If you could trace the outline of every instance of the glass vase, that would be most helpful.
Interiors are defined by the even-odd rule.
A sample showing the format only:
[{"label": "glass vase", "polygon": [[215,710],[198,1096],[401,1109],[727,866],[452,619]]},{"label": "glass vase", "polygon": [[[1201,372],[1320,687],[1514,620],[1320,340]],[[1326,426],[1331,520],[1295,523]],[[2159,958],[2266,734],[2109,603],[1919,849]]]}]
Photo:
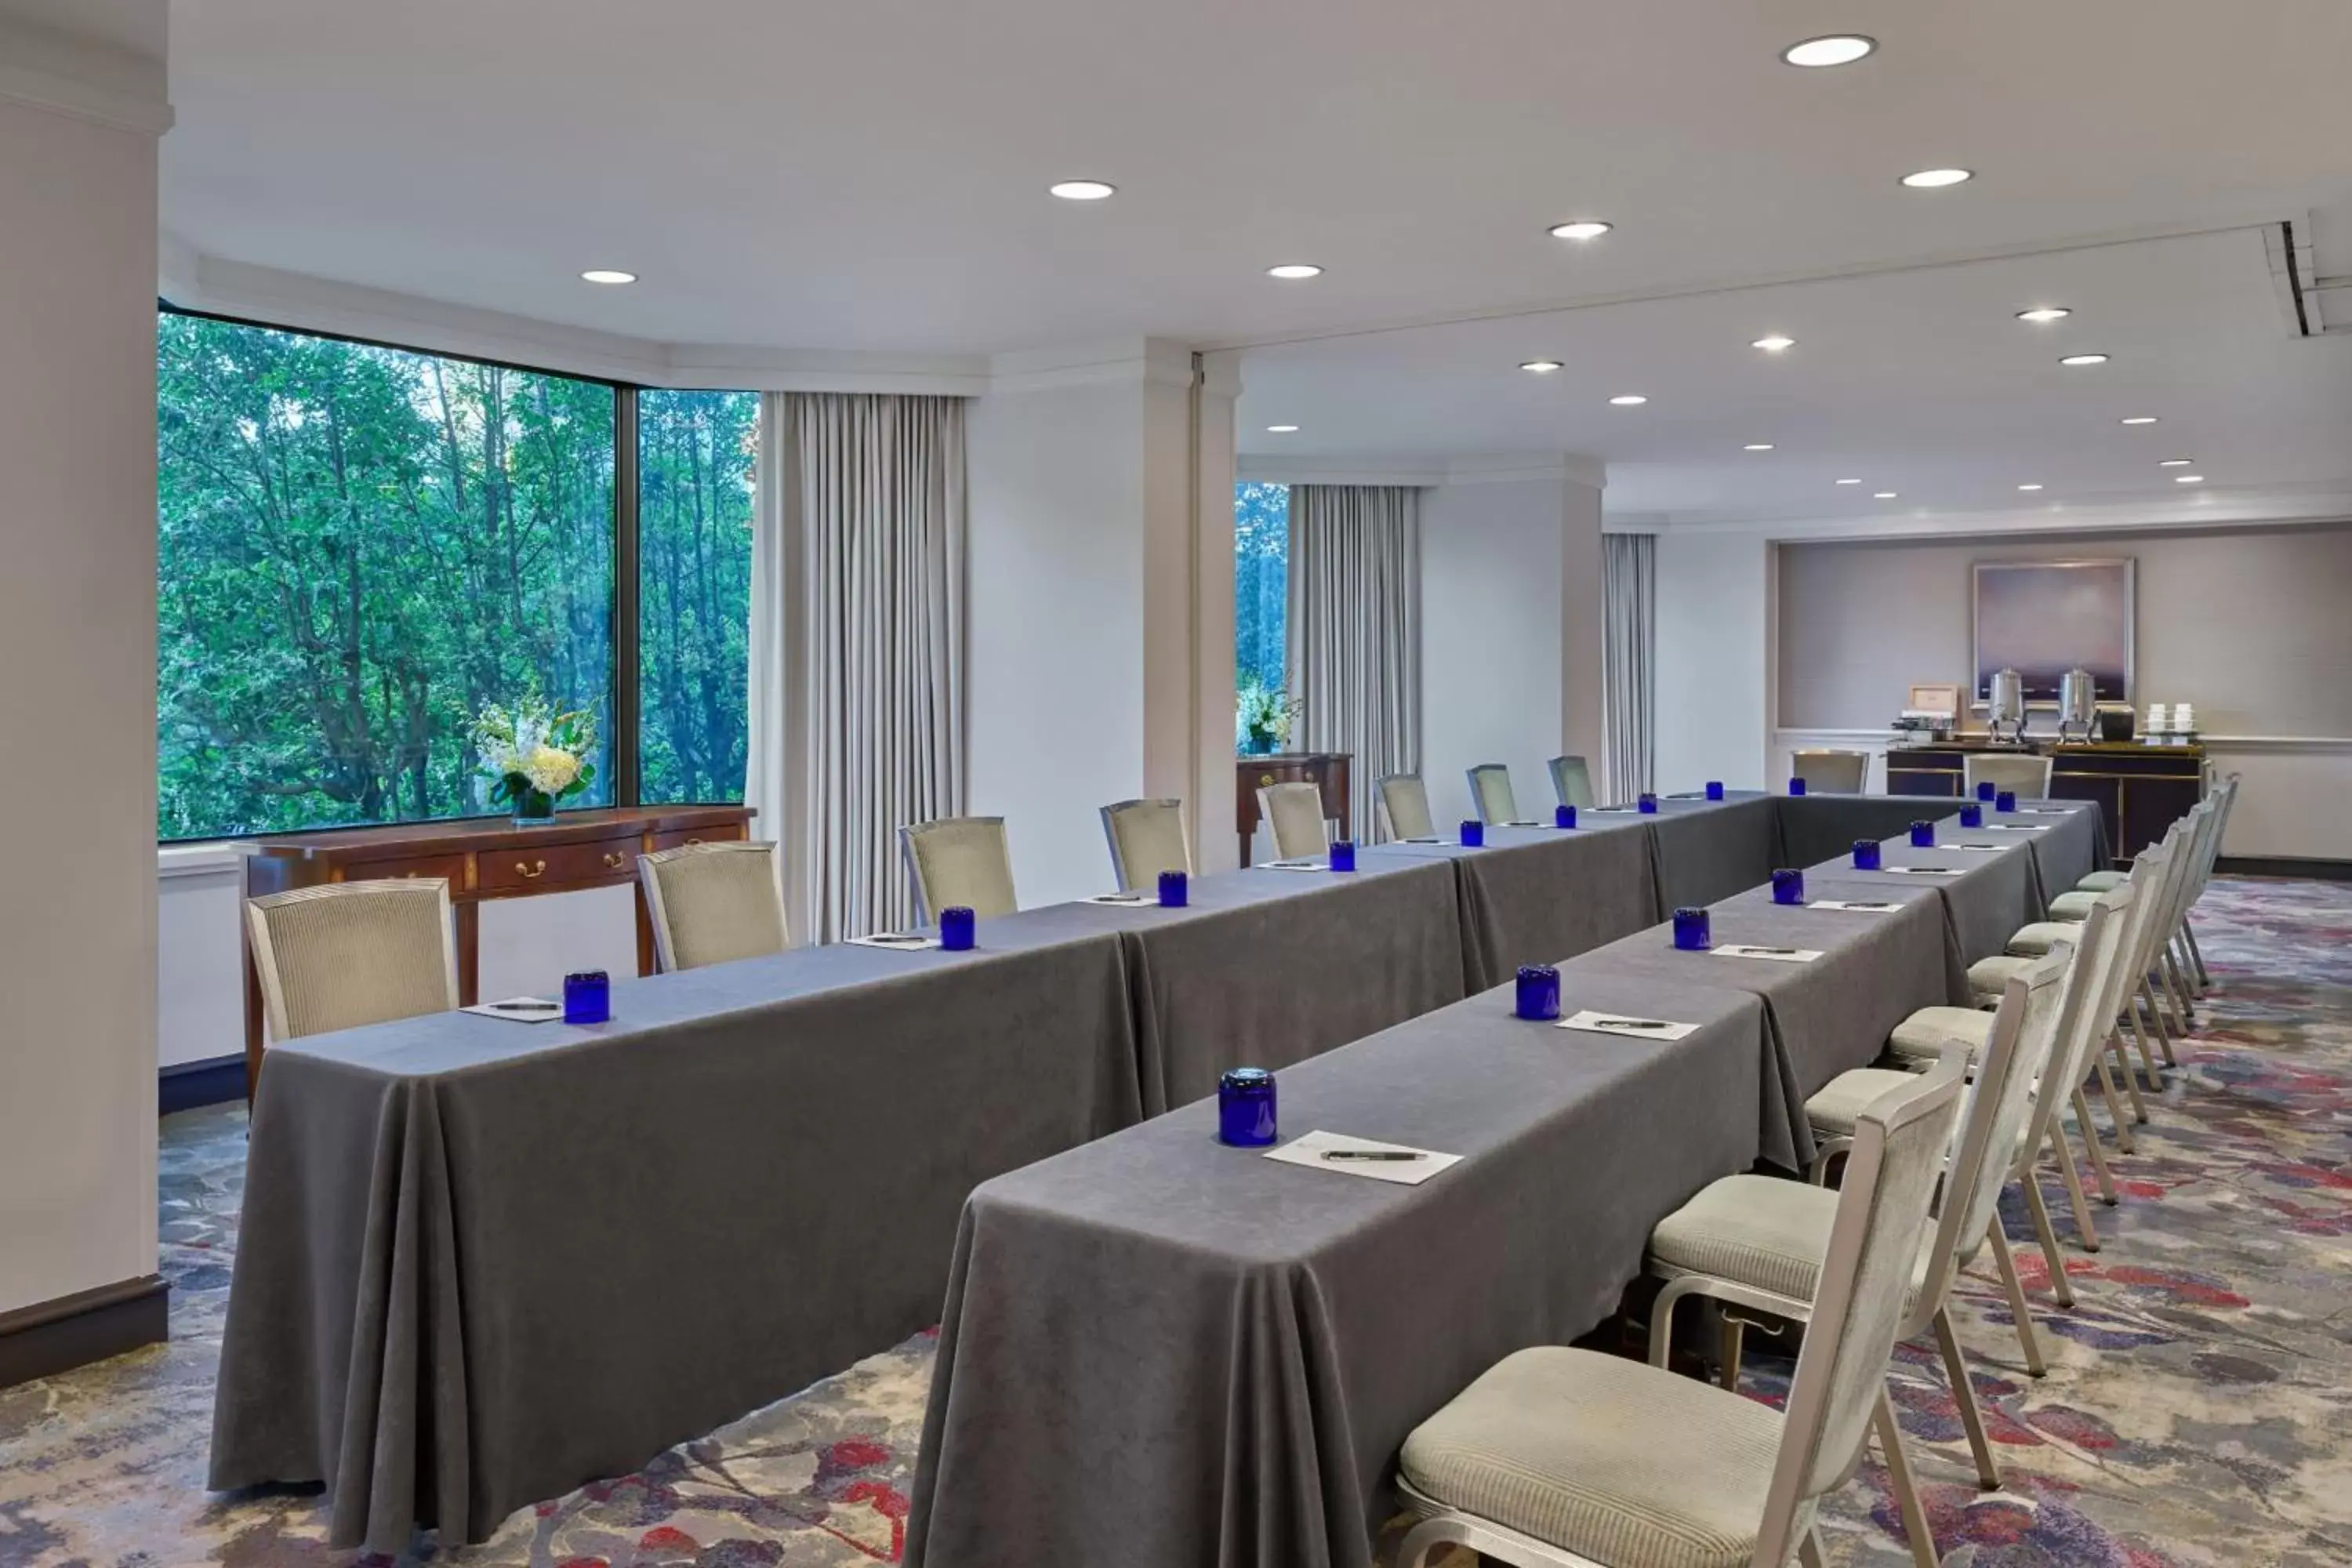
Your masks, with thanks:
[{"label": "glass vase", "polygon": [[553,823],[556,812],[556,801],[549,792],[526,788],[513,794],[511,797],[513,825],[519,827],[544,826]]}]

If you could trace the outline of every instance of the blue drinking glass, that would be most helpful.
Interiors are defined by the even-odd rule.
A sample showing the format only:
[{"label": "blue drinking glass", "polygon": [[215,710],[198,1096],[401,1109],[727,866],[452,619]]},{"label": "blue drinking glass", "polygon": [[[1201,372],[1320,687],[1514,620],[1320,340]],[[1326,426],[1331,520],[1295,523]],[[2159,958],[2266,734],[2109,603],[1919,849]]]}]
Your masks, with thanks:
[{"label": "blue drinking glass", "polygon": [[1909,841],[1915,847],[1932,847],[1936,842],[1936,825],[1932,820],[1919,819],[1909,824]]},{"label": "blue drinking glass", "polygon": [[1560,1011],[1560,981],[1558,968],[1547,965],[1529,965],[1517,968],[1516,984],[1516,1016],[1524,1020],[1542,1021],[1559,1018]]},{"label": "blue drinking glass", "polygon": [[1474,819],[1465,819],[1460,824],[1459,839],[1462,846],[1475,847],[1484,846],[1483,823]]},{"label": "blue drinking glass", "polygon": [[941,946],[946,951],[961,952],[973,950],[976,938],[976,912],[969,907],[944,908],[940,914],[939,929]]},{"label": "blue drinking glass", "polygon": [[1356,846],[1352,841],[1341,840],[1330,843],[1328,858],[1329,869],[1335,872],[1353,872],[1356,868]]},{"label": "blue drinking glass", "polygon": [[1807,784],[1805,779],[1800,776],[1791,776],[1789,782],[1789,795],[1793,797],[1805,795],[1807,792]]},{"label": "blue drinking glass", "polygon": [[1672,918],[1674,944],[1676,949],[1686,951],[1706,951],[1711,948],[1711,923],[1708,911],[1705,908],[1685,907],[1675,909]]},{"label": "blue drinking glass", "polygon": [[1179,870],[1161,871],[1158,879],[1159,901],[1162,908],[1182,908],[1188,905],[1189,899],[1188,878],[1185,872]]},{"label": "blue drinking glass", "polygon": [[1975,788],[1976,798],[1982,802],[1991,802],[1995,800],[1998,787],[1990,780],[1979,782]]},{"label": "blue drinking glass", "polygon": [[610,983],[606,971],[597,970],[566,974],[563,983],[563,1021],[569,1024],[582,1025],[604,1023],[610,1019],[609,996]]},{"label": "blue drinking glass", "polygon": [[1805,886],[1801,868],[1775,868],[1771,874],[1772,897],[1774,903],[1783,905],[1802,905],[1805,901]]},{"label": "blue drinking glass", "polygon": [[1275,1075],[1265,1069],[1247,1067],[1232,1069],[1223,1074],[1218,1086],[1220,1142],[1237,1147],[1265,1147],[1278,1140]]},{"label": "blue drinking glass", "polygon": [[1982,826],[1982,808],[1980,804],[1972,801],[1960,806],[1958,815],[1959,824],[1965,828],[1975,828]]},{"label": "blue drinking glass", "polygon": [[1996,810],[2002,813],[2013,813],[2017,807],[2017,797],[2013,792],[2000,791],[1996,797]]},{"label": "blue drinking glass", "polygon": [[1722,781],[1708,781],[1705,786],[1705,796],[1708,801],[1723,801],[1726,796],[1725,785]]},{"label": "blue drinking glass", "polygon": [[1878,870],[1881,867],[1881,848],[1878,840],[1860,839],[1854,842],[1852,854],[1853,868],[1867,870]]},{"label": "blue drinking glass", "polygon": [[1555,808],[1555,823],[1557,827],[1564,829],[1574,829],[1577,826],[1577,808],[1571,805],[1560,805]]},{"label": "blue drinking glass", "polygon": [[1639,813],[1646,815],[1654,815],[1658,813],[1658,800],[1654,794],[1644,792],[1637,797],[1637,805]]}]

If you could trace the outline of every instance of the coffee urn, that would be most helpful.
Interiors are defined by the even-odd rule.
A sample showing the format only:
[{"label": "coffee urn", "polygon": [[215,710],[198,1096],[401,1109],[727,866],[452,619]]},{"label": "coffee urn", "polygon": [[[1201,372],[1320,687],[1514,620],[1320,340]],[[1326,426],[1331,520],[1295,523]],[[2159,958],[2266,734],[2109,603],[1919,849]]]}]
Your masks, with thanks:
[{"label": "coffee urn", "polygon": [[2003,668],[1993,675],[1990,680],[1988,727],[1993,740],[2021,741],[2026,723],[2021,676],[2013,668]]},{"label": "coffee urn", "polygon": [[2087,669],[2077,667],[2067,671],[2062,679],[2060,697],[2059,734],[2061,739],[2077,738],[2088,740],[2095,734],[2096,724],[2095,680]]}]

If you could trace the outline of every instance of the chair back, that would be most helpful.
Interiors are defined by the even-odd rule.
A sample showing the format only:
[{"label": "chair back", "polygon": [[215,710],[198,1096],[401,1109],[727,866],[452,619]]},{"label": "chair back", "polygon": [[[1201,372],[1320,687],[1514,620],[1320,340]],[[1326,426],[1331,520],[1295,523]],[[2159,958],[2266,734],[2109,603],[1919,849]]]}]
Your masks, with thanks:
[{"label": "chair back", "polygon": [[2027,1133],[2018,1146],[2016,1176],[2032,1181],[2037,1158],[2053,1120],[2064,1113],[2069,1099],[2091,1069],[2093,1057],[2104,1040],[2106,1025],[2101,1021],[2101,1002],[2107,994],[2135,894],[2126,882],[2099,896],[2083,921],[2079,939],[2073,943],[2056,1032],[2046,1066],[2041,1068]]},{"label": "chair back", "polygon": [[1482,823],[1492,826],[1518,820],[1517,811],[1507,765],[1502,763],[1485,763],[1467,769],[1467,779],[1475,807]]},{"label": "chair back", "polygon": [[2047,798],[2053,766],[2052,757],[2021,752],[1969,752],[1963,755],[1963,793],[1972,797],[1979,782],[1991,782],[1998,791],[2012,792],[2022,798]]},{"label": "chair back", "polygon": [[1294,782],[1264,786],[1257,790],[1260,816],[1270,826],[1276,857],[1286,858],[1321,855],[1328,848],[1328,831],[1319,786],[1312,783]]},{"label": "chair back", "polygon": [[1929,1211],[1958,1110],[1965,1054],[1955,1049],[1928,1072],[1883,1095],[1860,1112],[1805,1336],[1790,1388],[1783,1434],[1752,1563],[1779,1565],[1790,1562],[1821,1496],[1844,1483],[1859,1467],[1869,1426],[1903,1320]]},{"label": "chair back", "polygon": [[1870,753],[1839,750],[1799,750],[1792,754],[1791,777],[1804,780],[1809,793],[1864,794]]},{"label": "chair back", "polygon": [[914,892],[918,922],[935,921],[939,910],[969,907],[980,919],[1008,915],[1017,910],[1004,819],[1000,816],[950,818],[900,827],[899,835]]},{"label": "chair back", "polygon": [[782,952],[789,944],[775,845],[765,842],[720,842],[688,845],[639,857],[637,865],[660,971],[667,973]]},{"label": "chair back", "polygon": [[2186,821],[2176,821],[2158,843],[2141,851],[2135,857],[2128,883],[2137,889],[2136,916],[2126,949],[2118,1007],[2128,998],[2151,964],[2156,946],[2168,934],[2164,927],[2179,861],[2185,858]]},{"label": "chair back", "polygon": [[1397,773],[1378,780],[1378,792],[1381,808],[1386,817],[1390,837],[1398,839],[1424,838],[1436,835],[1424,784],[1419,773]]},{"label": "chair back", "polygon": [[1118,890],[1153,889],[1161,872],[1173,870],[1192,873],[1192,866],[1189,833],[1181,799],[1133,799],[1100,808]]},{"label": "chair back", "polygon": [[2210,867],[2219,837],[2220,809],[2216,800],[2210,798],[2200,801],[2188,815],[2190,831],[2189,846],[2175,873],[2172,895],[2160,942],[2167,941],[2176,932],[2202,889]]},{"label": "chair back", "polygon": [[1590,807],[1596,805],[1587,759],[1579,755],[1562,755],[1549,760],[1549,767],[1558,803],[1580,808]]},{"label": "chair back", "polygon": [[277,1041],[453,1009],[460,1005],[451,901],[446,879],[419,878],[331,883],[250,899],[245,903],[247,927],[271,1037]]}]

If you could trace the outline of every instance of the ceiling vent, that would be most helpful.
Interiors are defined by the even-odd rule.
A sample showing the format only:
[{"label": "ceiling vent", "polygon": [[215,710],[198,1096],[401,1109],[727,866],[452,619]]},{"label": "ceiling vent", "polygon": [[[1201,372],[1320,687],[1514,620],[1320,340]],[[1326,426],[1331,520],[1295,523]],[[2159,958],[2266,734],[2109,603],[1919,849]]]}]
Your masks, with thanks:
[{"label": "ceiling vent", "polygon": [[2313,226],[2307,219],[2299,225],[2294,220],[2282,221],[2263,230],[2273,287],[2287,330],[2296,337],[2352,336],[2352,274],[2325,276],[2311,237]]}]

